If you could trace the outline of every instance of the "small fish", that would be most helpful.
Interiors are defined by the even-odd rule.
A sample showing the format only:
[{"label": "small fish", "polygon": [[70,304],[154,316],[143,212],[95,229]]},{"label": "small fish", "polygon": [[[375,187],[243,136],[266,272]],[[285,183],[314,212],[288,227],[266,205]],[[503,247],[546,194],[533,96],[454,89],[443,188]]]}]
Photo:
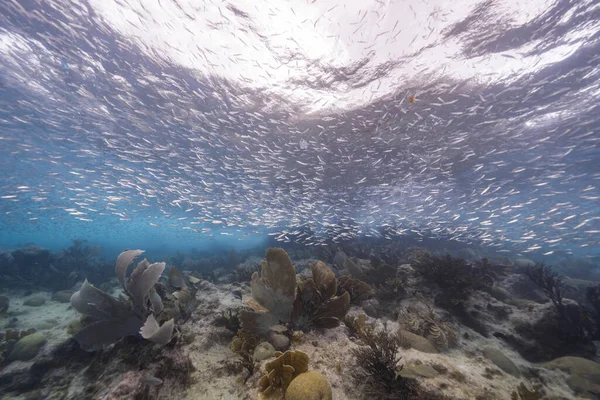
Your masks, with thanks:
[{"label": "small fish", "polygon": [[151,375],[145,375],[141,378],[141,382],[150,386],[158,386],[162,384],[163,382],[164,381]]},{"label": "small fish", "polygon": [[414,102],[416,98],[415,96],[411,96],[409,99],[409,104],[411,104],[411,106]]},{"label": "small fish", "polygon": [[240,299],[241,301],[242,299],[242,294],[241,290],[237,289],[231,292],[233,296]]}]

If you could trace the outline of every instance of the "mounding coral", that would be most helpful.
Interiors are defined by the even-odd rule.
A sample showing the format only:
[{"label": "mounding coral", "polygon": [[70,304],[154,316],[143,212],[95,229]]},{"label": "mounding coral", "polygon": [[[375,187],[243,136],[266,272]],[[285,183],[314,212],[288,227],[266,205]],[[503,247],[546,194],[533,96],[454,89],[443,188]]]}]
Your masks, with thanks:
[{"label": "mounding coral", "polygon": [[118,256],[115,269],[119,281],[125,293],[129,297],[129,301],[118,300],[92,285],[86,279],[79,291],[75,292],[71,298],[71,304],[74,309],[87,316],[93,321],[75,334],[74,338],[84,350],[91,351],[97,350],[111,343],[124,336],[139,335],[160,345],[164,345],[169,342],[173,334],[174,324],[173,318],[160,326],[157,322],[155,316],[164,308],[161,300],[154,288],[165,268],[165,262],[151,264],[145,259],[139,262],[127,280],[126,274],[129,265],[145,251],[141,250],[128,250],[123,252]]},{"label": "mounding coral", "polygon": [[285,400],[332,400],[332,392],[330,384],[324,376],[319,371],[308,371],[297,376],[288,387],[285,394]]}]

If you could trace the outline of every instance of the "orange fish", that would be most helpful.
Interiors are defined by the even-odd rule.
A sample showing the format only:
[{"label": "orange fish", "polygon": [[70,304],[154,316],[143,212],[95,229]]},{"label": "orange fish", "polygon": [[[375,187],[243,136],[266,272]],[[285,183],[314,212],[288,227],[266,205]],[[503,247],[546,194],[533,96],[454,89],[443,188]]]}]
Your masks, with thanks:
[{"label": "orange fish", "polygon": [[409,99],[409,104],[413,104],[416,98],[415,96],[411,96]]}]

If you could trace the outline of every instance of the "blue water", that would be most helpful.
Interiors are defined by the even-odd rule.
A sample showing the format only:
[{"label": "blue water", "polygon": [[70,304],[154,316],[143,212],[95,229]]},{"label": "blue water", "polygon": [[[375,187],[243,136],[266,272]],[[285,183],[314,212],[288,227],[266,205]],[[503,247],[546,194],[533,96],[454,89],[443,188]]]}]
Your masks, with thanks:
[{"label": "blue water", "polygon": [[464,2],[413,4],[406,2],[270,2],[269,11],[234,1],[218,4],[118,2],[100,0],[44,2],[0,1],[0,247],[11,248],[33,243],[53,249],[65,248],[78,237],[116,252],[129,247],[171,252],[176,250],[246,248],[262,245],[267,238],[315,246],[357,237],[377,237],[387,241],[407,235],[476,244],[542,258],[564,251],[581,256],[598,256],[600,243],[600,10],[594,1]]}]

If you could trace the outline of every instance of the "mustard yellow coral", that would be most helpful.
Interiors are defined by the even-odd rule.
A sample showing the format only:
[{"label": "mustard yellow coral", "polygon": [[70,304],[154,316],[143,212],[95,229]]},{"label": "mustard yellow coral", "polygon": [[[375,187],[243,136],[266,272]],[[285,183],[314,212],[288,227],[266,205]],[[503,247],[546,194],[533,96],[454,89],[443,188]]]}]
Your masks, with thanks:
[{"label": "mustard yellow coral", "polygon": [[277,392],[280,388],[285,391],[296,376],[305,372],[308,370],[308,363],[309,359],[307,354],[299,351],[290,351],[284,353],[278,352],[275,353],[276,359],[266,364],[265,368],[267,372],[259,381],[260,390],[267,398]]},{"label": "mustard yellow coral", "polygon": [[332,400],[332,390],[330,385],[326,378],[318,371],[310,371],[298,375],[289,385],[285,394],[285,400]]}]

